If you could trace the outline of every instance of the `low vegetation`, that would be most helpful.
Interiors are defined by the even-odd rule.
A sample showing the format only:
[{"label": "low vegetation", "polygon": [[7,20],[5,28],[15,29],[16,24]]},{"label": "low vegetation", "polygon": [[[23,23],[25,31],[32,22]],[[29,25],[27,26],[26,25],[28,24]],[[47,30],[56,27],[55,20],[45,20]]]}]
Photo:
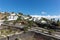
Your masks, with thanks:
[{"label": "low vegetation", "polygon": [[[49,30],[49,34],[50,34],[55,31],[57,28],[60,28],[60,20],[59,19],[58,20],[55,20],[55,18],[52,18],[52,19],[43,18],[43,17],[39,20],[38,21],[34,21],[34,19],[32,19],[32,17],[30,15],[25,15],[22,13],[19,12],[19,14],[18,15],[16,14],[18,17],[17,20],[14,20],[14,22],[12,22],[14,26],[16,23],[21,23],[21,25],[25,25],[25,27],[24,27],[24,32],[26,32],[28,28],[31,28],[35,26],[37,27],[38,26],[38,27],[41,27],[45,29],[48,29]],[[5,20],[4,23],[8,24],[9,22],[7,21],[8,19],[7,19],[7,16],[4,17]],[[5,32],[5,33],[9,34],[9,32],[12,32],[13,33],[13,31],[9,30],[7,31],[5,30],[4,32],[2,31],[3,33]],[[27,19],[24,19],[24,17],[28,17]],[[42,21],[45,21],[42,23]],[[33,24],[36,24],[36,25]],[[44,23],[45,22],[45,23]],[[6,32],[5,31],[6,31]],[[42,31],[43,32],[43,31]]]},{"label": "low vegetation", "polygon": [[20,31],[16,29],[17,30],[7,29],[4,29],[0,30],[0,36],[5,35],[3,36],[7,36],[11,34],[15,34],[16,32],[19,33]]}]

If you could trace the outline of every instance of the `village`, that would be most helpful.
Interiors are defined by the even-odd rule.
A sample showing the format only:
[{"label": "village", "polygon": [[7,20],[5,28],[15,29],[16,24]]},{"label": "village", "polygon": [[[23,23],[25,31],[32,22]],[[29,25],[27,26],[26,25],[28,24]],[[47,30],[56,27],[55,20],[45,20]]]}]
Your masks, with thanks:
[{"label": "village", "polygon": [[22,13],[21,12],[17,13],[11,12],[12,13],[4,12],[0,12],[0,40],[60,40],[60,20],[58,20],[60,19],[56,20],[53,18],[49,19],[42,17],[39,19],[38,19],[35,17],[33,17],[29,15],[25,15]]}]

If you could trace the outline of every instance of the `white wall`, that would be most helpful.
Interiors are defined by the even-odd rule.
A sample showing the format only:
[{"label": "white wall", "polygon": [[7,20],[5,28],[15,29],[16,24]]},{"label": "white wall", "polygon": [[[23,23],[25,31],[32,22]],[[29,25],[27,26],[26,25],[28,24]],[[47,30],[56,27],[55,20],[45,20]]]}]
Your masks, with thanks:
[{"label": "white wall", "polygon": [[12,16],[12,15],[8,17],[9,22],[11,20],[15,20],[19,17],[17,16]]},{"label": "white wall", "polygon": [[0,27],[1,25],[2,23],[3,25],[4,20],[0,20]]}]

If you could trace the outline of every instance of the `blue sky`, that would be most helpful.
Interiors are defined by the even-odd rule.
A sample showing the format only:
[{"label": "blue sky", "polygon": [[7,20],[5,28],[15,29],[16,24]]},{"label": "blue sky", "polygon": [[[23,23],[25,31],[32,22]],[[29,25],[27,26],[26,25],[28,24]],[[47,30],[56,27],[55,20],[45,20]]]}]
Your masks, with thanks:
[{"label": "blue sky", "polygon": [[0,12],[3,12],[1,11],[6,12],[4,11],[9,12],[21,12],[25,14],[36,15],[60,15],[60,0],[0,0]]}]

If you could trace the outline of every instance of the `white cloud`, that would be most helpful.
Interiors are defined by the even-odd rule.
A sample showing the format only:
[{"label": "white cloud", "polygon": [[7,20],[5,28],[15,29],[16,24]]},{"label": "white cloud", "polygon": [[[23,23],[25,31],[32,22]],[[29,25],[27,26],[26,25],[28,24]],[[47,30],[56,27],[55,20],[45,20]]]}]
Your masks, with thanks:
[{"label": "white cloud", "polygon": [[32,17],[36,17],[41,18],[42,17],[50,19],[51,18],[58,18],[59,20],[60,16],[60,15],[52,15],[54,16],[49,15],[45,16],[39,15],[31,15]]},{"label": "white cloud", "polygon": [[47,12],[43,11],[42,10],[41,14],[47,14]]}]

